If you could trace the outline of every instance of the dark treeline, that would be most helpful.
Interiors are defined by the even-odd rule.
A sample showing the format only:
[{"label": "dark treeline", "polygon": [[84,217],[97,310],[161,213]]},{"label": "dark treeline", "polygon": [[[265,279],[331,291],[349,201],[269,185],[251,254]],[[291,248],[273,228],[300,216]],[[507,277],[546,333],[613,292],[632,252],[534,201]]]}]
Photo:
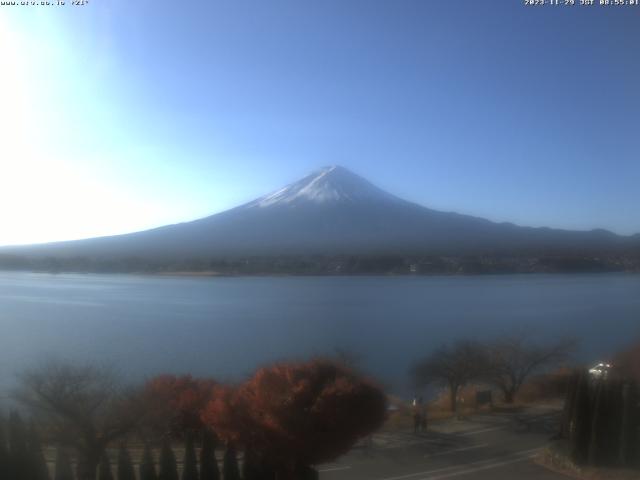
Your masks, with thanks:
[{"label": "dark treeline", "polygon": [[[132,454],[124,443],[111,453],[106,449],[102,452],[96,471],[88,472],[82,470],[81,461],[74,449],[59,443],[54,447],[55,455],[48,459],[45,456],[45,449],[40,439],[40,433],[34,423],[26,424],[18,412],[12,412],[7,420],[0,417],[0,479],[5,480],[94,480],[189,480],[240,480],[239,476],[227,475],[223,476],[216,457],[216,445],[211,436],[206,436],[198,443],[199,459],[197,454],[196,443],[189,438],[179,450],[184,452],[179,469],[175,450],[169,441],[163,441],[158,455],[154,455],[153,450],[146,443],[138,460],[134,462]],[[224,449],[224,469],[239,472],[237,452],[232,446]],[[258,477],[245,474],[242,480],[252,480]]]},{"label": "dark treeline", "polygon": [[450,256],[398,255],[313,255],[261,256],[222,258],[204,258],[158,259],[138,257],[108,258],[76,257],[35,257],[0,254],[0,269],[22,271],[101,273],[145,273],[156,274],[181,272],[202,273],[213,273],[223,275],[259,275],[264,274],[287,275],[331,275],[404,274],[425,275],[534,273],[627,272],[640,272],[640,255],[565,255],[533,256],[525,255],[511,256],[489,255]]},{"label": "dark treeline", "polygon": [[34,424],[26,424],[18,413],[12,412],[7,419],[0,417],[0,478],[4,479],[27,480],[49,480],[49,474],[45,460],[39,434]]},{"label": "dark treeline", "polygon": [[553,449],[566,456],[578,465],[585,465],[615,467],[636,467],[640,461],[639,439],[640,419],[638,384],[635,379],[610,372],[596,377],[586,371],[577,371],[571,379],[566,397],[560,434]]},{"label": "dark treeline", "polygon": [[[387,397],[375,383],[335,359],[317,358],[308,361],[283,362],[260,368],[243,383],[220,383],[213,379],[161,374],[137,385],[127,385],[109,368],[50,361],[22,373],[12,397],[31,418],[27,425],[15,412],[6,420],[0,416],[0,480],[257,480],[309,480],[318,478],[314,466],[333,461],[382,426],[387,416]],[[42,444],[48,446],[48,467]]]}]

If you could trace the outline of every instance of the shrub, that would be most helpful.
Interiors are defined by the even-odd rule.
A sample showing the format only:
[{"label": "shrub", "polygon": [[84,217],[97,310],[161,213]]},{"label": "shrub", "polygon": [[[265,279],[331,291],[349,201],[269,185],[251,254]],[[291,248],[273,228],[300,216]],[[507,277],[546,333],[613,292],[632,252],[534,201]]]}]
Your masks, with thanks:
[{"label": "shrub", "polygon": [[218,389],[203,415],[204,422],[213,427],[220,436],[229,442],[241,445],[268,460],[278,472],[279,478],[293,478],[308,466],[330,461],[350,450],[357,440],[373,432],[382,425],[386,417],[386,397],[378,387],[360,377],[347,368],[327,360],[314,360],[306,363],[280,364],[259,370],[248,382],[237,389]]}]

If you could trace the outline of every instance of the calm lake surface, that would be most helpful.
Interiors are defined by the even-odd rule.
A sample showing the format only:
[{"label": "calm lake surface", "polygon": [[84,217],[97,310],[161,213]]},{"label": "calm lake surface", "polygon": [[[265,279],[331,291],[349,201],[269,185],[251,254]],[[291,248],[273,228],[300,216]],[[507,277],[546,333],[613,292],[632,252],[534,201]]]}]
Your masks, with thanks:
[{"label": "calm lake surface", "polygon": [[571,333],[581,339],[580,359],[591,361],[604,357],[640,336],[640,275],[612,274],[588,275],[522,275],[453,277],[292,277],[193,278],[120,275],[43,274],[0,272],[0,386],[10,385],[19,370],[52,357],[82,361],[89,360],[114,364],[125,374],[135,379],[160,372],[190,373],[228,379],[242,378],[262,363],[278,359],[330,353],[337,347],[353,350],[360,356],[363,369],[379,377],[392,391],[406,391],[408,365],[443,342],[462,337],[488,338],[497,334],[524,331],[541,340]]}]

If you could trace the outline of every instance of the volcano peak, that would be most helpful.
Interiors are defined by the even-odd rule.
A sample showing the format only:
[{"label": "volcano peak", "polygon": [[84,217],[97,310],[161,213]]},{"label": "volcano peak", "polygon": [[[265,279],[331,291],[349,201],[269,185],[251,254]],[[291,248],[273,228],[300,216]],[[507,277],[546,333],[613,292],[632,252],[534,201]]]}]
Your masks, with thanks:
[{"label": "volcano peak", "polygon": [[301,204],[332,204],[373,202],[383,200],[387,201],[397,198],[378,188],[363,178],[344,167],[337,165],[329,165],[321,168],[307,176],[278,190],[249,203],[246,207],[256,207],[293,206]]}]

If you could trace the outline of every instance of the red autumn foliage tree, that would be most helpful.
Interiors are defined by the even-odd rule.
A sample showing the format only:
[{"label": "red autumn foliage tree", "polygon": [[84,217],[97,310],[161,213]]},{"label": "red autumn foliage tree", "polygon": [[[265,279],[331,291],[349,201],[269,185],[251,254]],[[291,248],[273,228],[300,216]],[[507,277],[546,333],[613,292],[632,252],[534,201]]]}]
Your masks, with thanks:
[{"label": "red autumn foliage tree", "polygon": [[314,360],[306,363],[290,364],[284,363],[261,369],[245,384],[236,389],[219,389],[203,413],[203,421],[214,429],[220,437],[258,453],[279,473],[279,478],[293,478],[294,472],[308,466],[330,461],[350,450],[359,438],[366,436],[380,427],[385,420],[387,406],[386,397],[382,391],[369,381],[361,378],[346,367],[327,360]]},{"label": "red autumn foliage tree", "polygon": [[165,433],[175,436],[184,436],[187,432],[195,433],[200,432],[203,427],[201,416],[204,408],[212,398],[212,393],[217,383],[210,379],[198,379],[188,375],[178,376],[166,374],[154,377],[145,384],[145,394],[149,403],[149,417],[155,428],[160,429]]},{"label": "red autumn foliage tree", "polygon": [[239,445],[251,445],[259,442],[257,438],[260,433],[256,428],[253,418],[249,413],[251,407],[241,393],[241,389],[233,386],[223,385],[214,388],[212,398],[202,413],[202,420],[204,424],[212,428],[218,437],[230,444]]}]

